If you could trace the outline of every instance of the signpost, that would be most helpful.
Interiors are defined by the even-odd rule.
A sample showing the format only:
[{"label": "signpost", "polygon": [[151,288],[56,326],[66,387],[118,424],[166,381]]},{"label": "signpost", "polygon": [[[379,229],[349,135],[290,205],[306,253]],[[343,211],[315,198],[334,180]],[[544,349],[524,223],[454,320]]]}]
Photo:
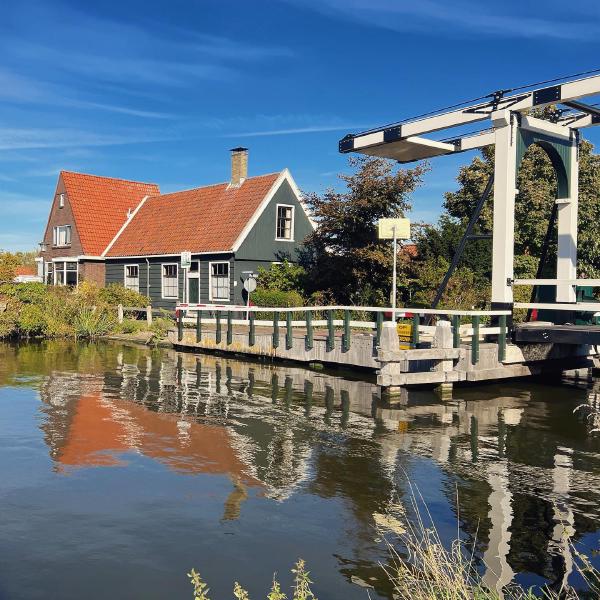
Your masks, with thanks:
[{"label": "signpost", "polygon": [[394,322],[396,320],[397,286],[397,239],[410,239],[410,220],[405,218],[384,218],[378,220],[378,235],[379,239],[393,239],[393,269],[392,292],[392,309],[393,307],[392,318]]},{"label": "signpost", "polygon": [[184,271],[184,276],[183,293],[184,303],[188,303],[188,271],[191,266],[191,262],[192,255],[190,251],[181,251],[180,262],[181,267]]},{"label": "signpost", "polygon": [[[256,274],[253,272],[244,272],[241,274],[245,275],[245,280],[244,278],[243,286],[247,293],[247,309],[250,305],[250,294],[256,290],[257,285]],[[246,317],[247,321],[249,318],[249,310],[247,310]]]}]

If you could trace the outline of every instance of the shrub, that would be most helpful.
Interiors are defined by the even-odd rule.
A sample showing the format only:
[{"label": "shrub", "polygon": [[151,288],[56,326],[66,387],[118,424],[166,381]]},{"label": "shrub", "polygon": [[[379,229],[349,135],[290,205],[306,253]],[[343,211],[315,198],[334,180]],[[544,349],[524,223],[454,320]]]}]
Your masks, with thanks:
[{"label": "shrub", "polygon": [[17,322],[19,331],[28,336],[44,334],[46,332],[47,322],[44,309],[40,304],[24,304],[20,309]]},{"label": "shrub", "polygon": [[272,264],[268,270],[261,267],[258,268],[258,283],[259,287],[270,290],[289,291],[294,291],[301,292],[304,288],[307,274],[304,268],[298,265],[291,263],[287,260],[282,261],[284,262]]},{"label": "shrub", "polygon": [[304,305],[304,299],[297,291],[286,291],[258,288],[251,296],[252,303],[256,306],[277,307],[295,307]]},{"label": "shrub", "polygon": [[127,307],[144,307],[150,304],[149,298],[135,291],[130,290],[119,284],[113,283],[103,288],[99,288],[98,297],[100,301],[112,306],[116,306],[120,304]]},{"label": "shrub", "polygon": [[147,325],[146,321],[136,320],[138,319],[125,318],[122,323],[116,325],[115,331],[119,333],[129,334],[134,333],[141,331],[147,330]]},{"label": "shrub", "polygon": [[0,312],[0,339],[11,337],[17,333],[17,325],[18,313],[15,307],[10,305],[4,311]]},{"label": "shrub", "polygon": [[150,329],[153,333],[155,338],[160,339],[166,337],[168,330],[174,327],[174,323],[172,319],[163,317],[159,317],[154,319],[152,325]]},{"label": "shrub", "polygon": [[114,318],[105,310],[89,307],[84,307],[78,311],[73,324],[76,336],[82,338],[94,338],[99,336],[108,334],[114,328],[115,324]]},{"label": "shrub", "polygon": [[30,304],[43,302],[48,293],[48,288],[42,283],[28,282],[30,283],[5,283],[0,286],[0,294],[13,298],[21,302]]}]

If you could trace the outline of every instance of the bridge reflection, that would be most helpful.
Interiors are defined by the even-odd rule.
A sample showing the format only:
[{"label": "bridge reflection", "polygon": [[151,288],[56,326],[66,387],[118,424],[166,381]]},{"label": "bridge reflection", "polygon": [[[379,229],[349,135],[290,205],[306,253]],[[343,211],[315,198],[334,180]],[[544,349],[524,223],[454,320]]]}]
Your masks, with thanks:
[{"label": "bridge reflection", "polygon": [[[40,387],[46,418],[42,425],[56,470],[117,467],[137,455],[149,458],[178,473],[226,475],[231,481],[231,492],[223,509],[224,519],[239,519],[250,490],[281,502],[298,492],[345,498],[357,518],[340,534],[352,539],[353,557],[340,557],[340,570],[350,578],[364,575],[369,556],[378,543],[374,528],[374,517],[395,509],[398,498],[407,505],[409,492],[406,477],[416,476],[414,457],[431,461],[440,472],[446,505],[485,562],[485,582],[499,590],[522,572],[542,577],[560,586],[573,572],[572,542],[599,528],[600,444],[587,434],[588,424],[583,416],[573,415],[575,399],[572,388],[551,388],[541,385],[510,385],[460,390],[462,398],[442,403],[433,392],[407,391],[399,404],[385,405],[375,384],[320,371],[172,352],[108,346],[93,369],[87,368],[84,375],[65,368],[50,371]],[[590,404],[597,402],[598,392],[592,388],[587,392]]]}]

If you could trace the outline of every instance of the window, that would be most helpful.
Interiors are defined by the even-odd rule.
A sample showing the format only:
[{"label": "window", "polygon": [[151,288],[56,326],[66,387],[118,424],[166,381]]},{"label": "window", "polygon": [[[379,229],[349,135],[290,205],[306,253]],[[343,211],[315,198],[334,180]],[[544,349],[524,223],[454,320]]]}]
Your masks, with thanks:
[{"label": "window", "polygon": [[162,264],[162,297],[176,299],[178,298],[178,264]]},{"label": "window", "polygon": [[64,193],[62,193],[58,195],[58,204],[59,208],[63,208],[64,206]]},{"label": "window", "polygon": [[53,232],[53,245],[62,247],[71,245],[71,229],[72,229],[70,225],[66,225],[62,226],[58,226],[54,227]]},{"label": "window", "polygon": [[191,273],[198,273],[199,271],[199,261],[192,261],[188,272]]},{"label": "window", "polygon": [[277,210],[276,227],[276,240],[282,240],[293,241],[293,230],[294,208],[293,206],[285,205],[277,205],[276,210]]},{"label": "window", "polygon": [[54,284],[61,286],[76,286],[78,282],[78,266],[77,262],[56,262],[54,265]]},{"label": "window", "polygon": [[46,265],[46,283],[51,286],[54,282],[54,278],[53,263],[51,262],[47,262]]},{"label": "window", "polygon": [[134,291],[139,292],[139,265],[125,265],[124,270],[125,270],[124,277],[124,287]]},{"label": "window", "polygon": [[210,300],[224,300],[228,301],[230,297],[229,262],[215,262],[210,264]]}]

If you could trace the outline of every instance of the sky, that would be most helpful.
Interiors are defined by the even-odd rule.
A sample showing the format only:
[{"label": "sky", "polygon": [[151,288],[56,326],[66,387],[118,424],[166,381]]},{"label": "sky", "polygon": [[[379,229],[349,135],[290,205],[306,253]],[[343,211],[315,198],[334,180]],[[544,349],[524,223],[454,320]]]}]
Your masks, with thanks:
[{"label": "sky", "polygon": [[[337,142],[343,135],[392,122],[495,91],[600,67],[600,3],[596,0],[482,2],[478,0],[138,0],[106,1],[3,0],[0,27],[0,250],[34,250],[41,239],[60,169],[157,183],[167,192],[229,180],[229,149],[239,145],[250,148],[249,175],[290,169],[301,190],[321,192],[339,184],[338,173],[348,172],[347,157],[338,153]],[[472,153],[434,159],[421,189],[414,193],[412,219],[433,222],[439,217],[445,191],[455,189],[458,169],[472,159]],[[600,144],[600,129],[583,132],[590,141]]]}]

